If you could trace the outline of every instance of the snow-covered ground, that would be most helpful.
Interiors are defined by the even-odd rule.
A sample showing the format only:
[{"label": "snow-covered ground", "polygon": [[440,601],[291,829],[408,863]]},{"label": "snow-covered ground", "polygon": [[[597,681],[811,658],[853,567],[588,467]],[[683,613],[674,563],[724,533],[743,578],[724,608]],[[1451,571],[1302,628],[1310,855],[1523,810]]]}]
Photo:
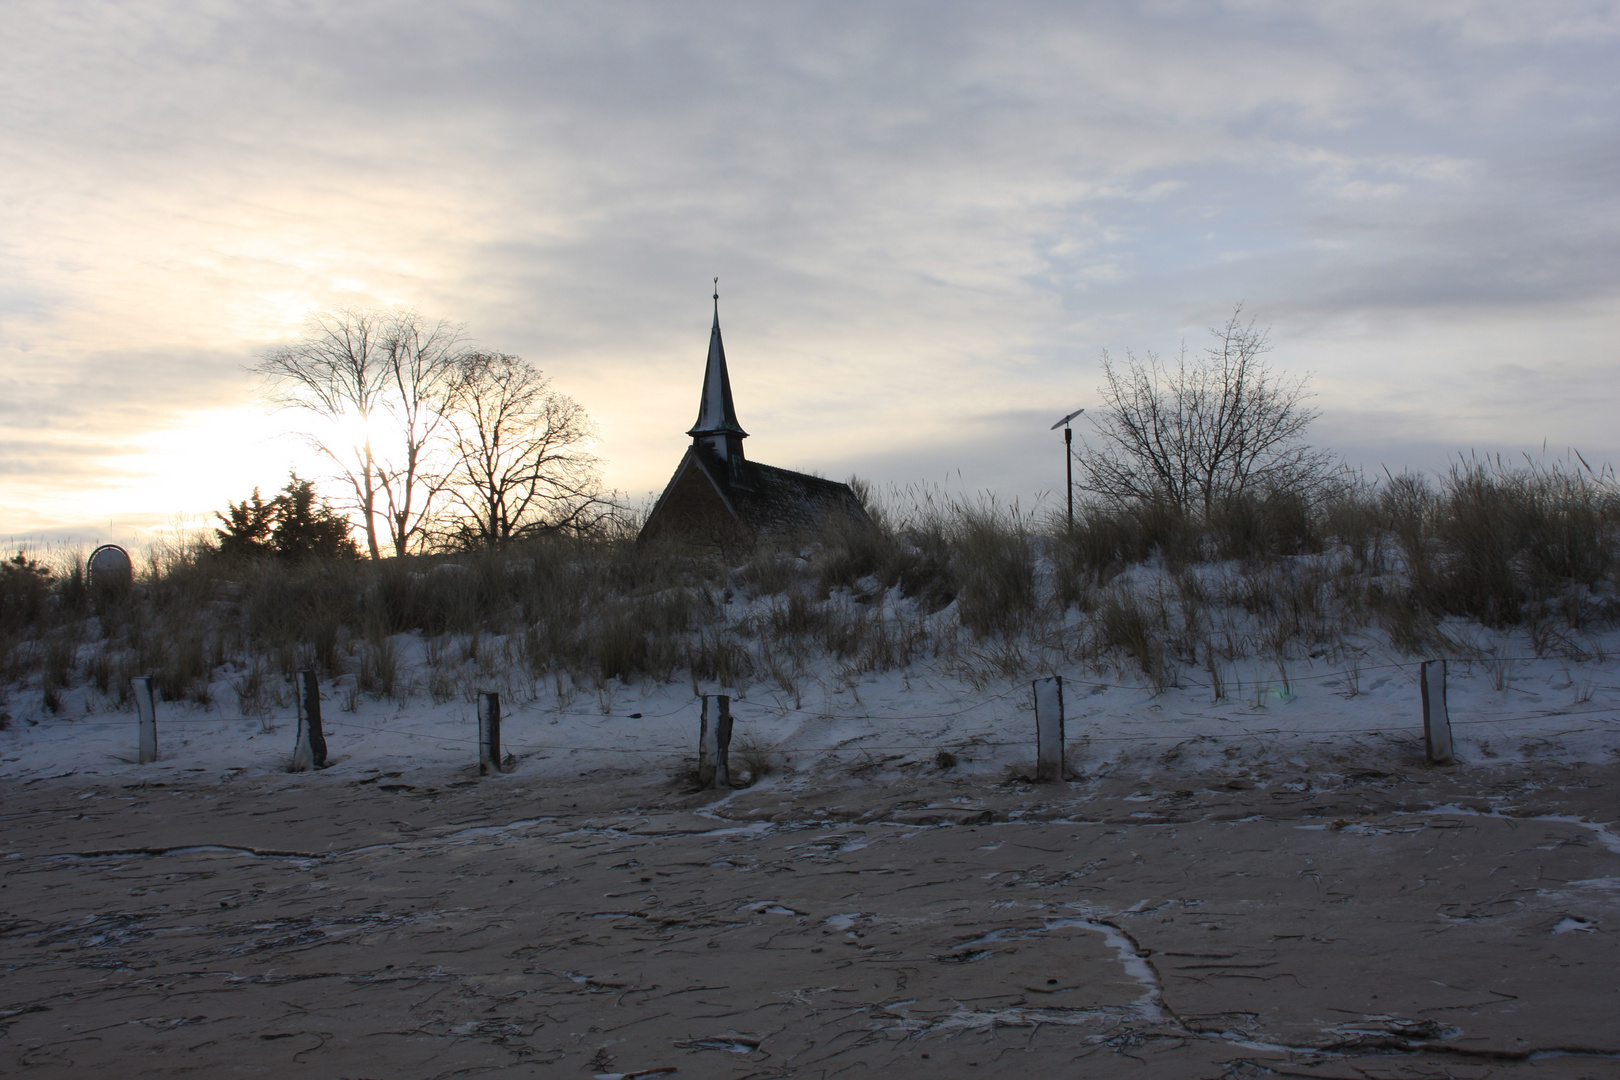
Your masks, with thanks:
[{"label": "snow-covered ground", "polygon": [[[1082,774],[1140,769],[1239,776],[1275,765],[1326,767],[1338,772],[1423,760],[1422,719],[1416,660],[1387,652],[1352,665],[1312,659],[1276,666],[1238,663],[1226,671],[1219,701],[1202,672],[1190,670],[1160,694],[1126,677],[1073,668],[1055,671],[1064,677],[1068,767]],[[938,768],[944,751],[959,771],[998,778],[1033,766],[1035,727],[1031,686],[1026,679],[987,681],[919,667],[853,679],[828,670],[801,681],[796,698],[764,682],[733,692],[733,774],[744,779],[763,757],[775,772],[811,774],[824,768],[873,775]],[[233,703],[229,672],[220,673],[212,706],[158,703],[159,761],[136,764],[137,718],[82,685],[64,692],[60,714],[49,714],[13,689],[8,730],[0,731],[0,778],[86,777],[192,780],[284,770],[291,758],[297,725],[290,703],[261,716],[243,717]],[[1535,760],[1613,762],[1620,753],[1620,673],[1613,659],[1534,658],[1527,646],[1523,655],[1449,663],[1448,697],[1459,762],[1472,766]],[[574,776],[596,770],[673,773],[695,764],[700,709],[691,683],[614,685],[600,691],[530,682],[525,693],[504,695],[503,742],[515,773],[531,777]],[[333,776],[371,776],[388,772],[450,775],[477,762],[477,722],[467,694],[435,706],[420,690],[404,704],[354,694],[342,680],[324,687],[323,712]]]}]

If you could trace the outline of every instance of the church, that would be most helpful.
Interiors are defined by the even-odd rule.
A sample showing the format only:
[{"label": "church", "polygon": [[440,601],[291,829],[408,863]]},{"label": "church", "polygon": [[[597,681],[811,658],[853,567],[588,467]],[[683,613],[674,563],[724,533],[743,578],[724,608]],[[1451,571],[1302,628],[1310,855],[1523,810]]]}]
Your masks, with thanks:
[{"label": "church", "polygon": [[814,533],[836,524],[870,524],[870,519],[858,496],[845,484],[747,460],[743,448],[744,431],[736,417],[718,317],[718,292],[697,421],[687,433],[693,440],[641,529],[639,541],[684,540],[723,545],[745,544],[762,538]]}]

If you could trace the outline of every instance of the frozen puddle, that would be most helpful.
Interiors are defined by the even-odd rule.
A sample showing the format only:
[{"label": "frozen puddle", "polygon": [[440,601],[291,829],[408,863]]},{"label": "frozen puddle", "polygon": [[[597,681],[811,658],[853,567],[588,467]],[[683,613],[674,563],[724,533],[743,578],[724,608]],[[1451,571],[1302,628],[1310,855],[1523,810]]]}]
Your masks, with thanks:
[{"label": "frozen puddle", "polygon": [[[954,990],[962,995],[962,1004],[943,1017],[908,1016],[904,1027],[918,1032],[1016,1025],[1104,1026],[1115,1032],[1121,1024],[1160,1023],[1167,1016],[1158,977],[1129,934],[1110,923],[1094,917],[1047,918],[1040,927],[999,929],[959,944],[933,959],[957,968],[970,964],[977,973],[964,984],[960,976],[952,980]],[[1086,949],[1062,959],[1064,946],[1052,936],[1072,929],[1098,935],[1118,965],[1116,978],[1078,975],[1086,964],[1109,964],[1109,956]],[[973,1008],[972,1000],[990,992],[984,988],[1000,980],[1010,980],[1007,991],[1021,991],[1024,999],[1019,1005]],[[860,916],[842,915],[825,920],[828,929],[852,929]],[[904,1014],[903,1003],[891,1003],[885,1007]],[[935,983],[935,994],[946,988]]]},{"label": "frozen puddle", "polygon": [[168,847],[154,847],[76,852],[42,855],[37,858],[63,861],[116,860],[195,854],[223,854],[270,859],[288,859],[296,861],[310,861],[329,857],[334,852],[322,853],[256,848],[228,845],[200,844]]},{"label": "frozen puddle", "polygon": [[1050,920],[1046,922],[1045,930],[1073,927],[1086,929],[1102,934],[1106,943],[1114,950],[1126,974],[1144,987],[1144,993],[1134,1004],[1142,1019],[1157,1021],[1164,1019],[1164,1010],[1162,990],[1155,971],[1141,954],[1138,946],[1130,936],[1116,926],[1094,919],[1069,917]]},{"label": "frozen puddle", "polygon": [[1389,817],[1405,816],[1411,817],[1463,816],[1500,819],[1516,823],[1525,822],[1547,822],[1571,825],[1592,832],[1599,843],[1611,853],[1620,854],[1620,836],[1609,829],[1610,823],[1592,821],[1569,815],[1528,815],[1522,816],[1494,811],[1484,811],[1447,804],[1423,810],[1390,812]]},{"label": "frozen puddle", "polygon": [[785,916],[803,917],[805,913],[779,903],[762,901],[750,903],[738,909],[739,911],[754,914],[767,914]]}]

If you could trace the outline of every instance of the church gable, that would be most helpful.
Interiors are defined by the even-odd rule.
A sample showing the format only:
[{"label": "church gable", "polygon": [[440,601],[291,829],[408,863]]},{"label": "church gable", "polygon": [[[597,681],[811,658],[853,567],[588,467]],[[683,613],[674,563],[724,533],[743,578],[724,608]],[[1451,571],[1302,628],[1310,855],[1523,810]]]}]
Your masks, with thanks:
[{"label": "church gable", "polygon": [[729,543],[742,538],[747,531],[735,510],[727,501],[693,449],[689,449],[650,514],[639,535],[640,541],[679,539],[693,539],[708,543]]}]

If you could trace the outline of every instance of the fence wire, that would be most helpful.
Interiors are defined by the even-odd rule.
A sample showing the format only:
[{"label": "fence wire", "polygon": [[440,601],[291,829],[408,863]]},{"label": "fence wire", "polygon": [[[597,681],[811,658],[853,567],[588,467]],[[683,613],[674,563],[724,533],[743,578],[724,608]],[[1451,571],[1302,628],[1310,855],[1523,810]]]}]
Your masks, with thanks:
[{"label": "fence wire", "polygon": [[[1406,741],[1415,737],[1411,731],[1379,727],[1292,729],[1273,727],[1212,732],[1114,735],[1078,733],[1065,740],[1072,745],[1103,743],[1216,741],[1270,736],[1381,735]],[[859,754],[883,751],[934,751],[1028,747],[1034,739],[994,740],[971,734],[925,743],[893,744],[866,744],[859,741],[872,736],[857,736],[833,746],[793,745],[791,735],[766,747],[737,747],[742,751],[756,751],[771,754]],[[502,750],[619,754],[648,756],[691,755],[692,746],[610,746],[514,741],[502,738]],[[477,747],[478,738],[452,734],[369,725],[341,719],[323,719],[323,727]],[[1554,709],[1513,716],[1450,721],[1452,726],[1497,725],[1566,717],[1582,717],[1616,713],[1616,706],[1602,706],[1589,709]],[[296,716],[200,718],[159,718],[159,728],[175,724],[217,724],[273,721],[296,721]],[[880,717],[819,715],[829,719],[911,720],[952,718],[961,712],[934,716],[918,715]],[[88,723],[76,721],[76,726],[107,730],[130,730],[130,721]],[[1558,733],[1567,734],[1592,730],[1613,730],[1620,718],[1606,716],[1602,727],[1591,725]],[[677,709],[660,715],[667,717],[685,710]],[[995,698],[1010,696],[1014,689]],[[752,702],[740,707],[759,707]]]}]

